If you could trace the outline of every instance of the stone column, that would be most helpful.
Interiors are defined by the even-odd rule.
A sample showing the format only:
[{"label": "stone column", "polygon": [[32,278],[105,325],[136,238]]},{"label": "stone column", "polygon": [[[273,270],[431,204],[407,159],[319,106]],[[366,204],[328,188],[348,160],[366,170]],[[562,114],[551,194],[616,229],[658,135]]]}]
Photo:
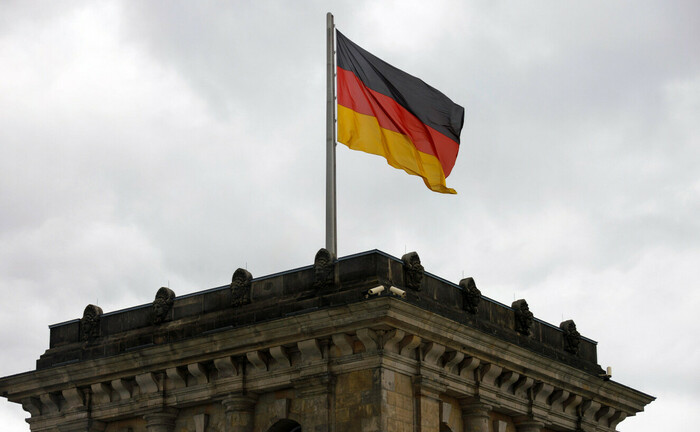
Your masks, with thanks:
[{"label": "stone column", "polygon": [[541,432],[545,425],[541,422],[533,419],[527,418],[515,418],[514,420],[516,427],[517,432]]},{"label": "stone column", "polygon": [[253,394],[248,393],[246,394],[235,394],[227,396],[222,402],[225,413],[225,423],[224,432],[252,432],[254,425],[254,417],[255,405],[257,400],[257,396]]},{"label": "stone column", "polygon": [[147,432],[174,432],[175,422],[178,410],[171,408],[167,408],[162,411],[145,414],[144,419],[146,420]]},{"label": "stone column", "polygon": [[491,406],[472,399],[464,399],[459,402],[462,410],[463,427],[464,431],[473,432],[490,432],[489,424],[490,420],[489,413],[492,408]]}]

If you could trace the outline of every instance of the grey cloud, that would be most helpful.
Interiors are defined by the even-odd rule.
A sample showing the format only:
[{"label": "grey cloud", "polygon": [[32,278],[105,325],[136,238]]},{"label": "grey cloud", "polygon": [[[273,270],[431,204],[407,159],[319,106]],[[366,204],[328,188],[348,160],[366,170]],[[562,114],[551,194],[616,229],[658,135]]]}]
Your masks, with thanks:
[{"label": "grey cloud", "polygon": [[[555,324],[562,318],[574,318],[583,334],[599,341],[600,363],[614,365],[618,381],[660,397],[647,412],[620,425],[622,431],[652,431],[660,418],[674,418],[679,429],[693,418],[673,416],[683,400],[700,401],[693,387],[697,350],[683,348],[683,338],[700,331],[693,317],[697,306],[698,207],[700,153],[696,145],[700,84],[695,3],[631,2],[616,3],[532,2],[520,6],[489,3],[437,2],[433,12],[409,3],[391,21],[385,16],[390,6],[368,2],[328,5],[324,2],[289,3],[271,2],[218,3],[148,2],[79,3],[55,6],[5,1],[0,7],[0,60],[0,125],[0,289],[7,298],[2,317],[3,375],[28,370],[46,347],[47,324],[78,318],[87,303],[99,301],[105,312],[151,301],[158,287],[168,284],[178,295],[227,283],[234,269],[245,265],[256,276],[310,264],[323,239],[325,67],[324,14],[330,8],[343,32],[367,49],[435,85],[468,110],[459,159],[447,183],[459,191],[457,197],[428,193],[420,179],[390,168],[383,159],[338,147],[339,253],[343,255],[378,248],[396,256],[416,249],[428,271],[453,281],[473,275],[485,295],[505,303],[524,296],[537,316]],[[22,414],[0,403],[0,422],[25,431]]]}]

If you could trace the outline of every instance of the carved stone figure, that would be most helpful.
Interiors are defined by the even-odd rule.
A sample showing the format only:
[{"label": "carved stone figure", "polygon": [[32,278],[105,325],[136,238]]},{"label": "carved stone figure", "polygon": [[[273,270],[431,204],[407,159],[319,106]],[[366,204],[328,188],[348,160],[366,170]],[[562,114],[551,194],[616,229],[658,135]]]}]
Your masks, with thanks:
[{"label": "carved stone figure", "polygon": [[527,301],[523,299],[512,302],[512,308],[514,309],[515,319],[515,330],[519,333],[526,335],[530,335],[533,323],[533,315],[529,308]]},{"label": "carved stone figure", "polygon": [[459,284],[462,289],[463,305],[464,310],[471,314],[476,314],[478,310],[478,305],[481,299],[481,292],[476,286],[475,282],[473,278],[469,277],[461,280]]},{"label": "carved stone figure", "polygon": [[232,278],[231,287],[232,300],[231,302],[232,306],[236,307],[248,304],[251,302],[250,296],[252,281],[252,274],[246,270],[239,267],[233,274]]},{"label": "carved stone figure", "polygon": [[100,319],[103,312],[101,308],[95,305],[89,304],[84,310],[83,316],[80,321],[80,330],[81,340],[88,343],[99,337],[100,331]]},{"label": "carved stone figure", "polygon": [[334,285],[334,261],[331,253],[327,249],[323,248],[317,252],[314,261],[314,287],[317,291],[328,289]]},{"label": "carved stone figure", "polygon": [[153,324],[159,324],[167,320],[170,311],[174,303],[175,293],[167,287],[161,287],[157,292],[152,306],[153,312]]},{"label": "carved stone figure", "polygon": [[560,327],[563,331],[564,349],[568,352],[572,354],[577,354],[581,340],[581,335],[577,330],[575,322],[572,320],[568,320],[560,323]]},{"label": "carved stone figure", "polygon": [[421,264],[419,256],[416,252],[410,252],[402,256],[404,275],[404,282],[405,286],[414,290],[420,291],[424,274],[424,268]]}]

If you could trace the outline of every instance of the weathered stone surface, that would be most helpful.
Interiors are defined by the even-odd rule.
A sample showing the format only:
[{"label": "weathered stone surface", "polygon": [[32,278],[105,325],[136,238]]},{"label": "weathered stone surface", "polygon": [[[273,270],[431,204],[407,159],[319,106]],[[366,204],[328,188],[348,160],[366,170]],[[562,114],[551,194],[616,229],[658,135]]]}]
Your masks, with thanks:
[{"label": "weathered stone surface", "polygon": [[337,431],[379,430],[381,398],[378,387],[377,372],[370,369],[339,374],[335,384],[335,398],[336,402],[334,411]]},{"label": "weathered stone surface", "polygon": [[261,371],[266,371],[268,367],[268,356],[263,352],[258,350],[246,353],[246,356],[249,362],[257,369]]},{"label": "weathered stone surface", "polygon": [[209,416],[206,414],[198,414],[194,416],[193,415],[193,419],[195,427],[195,432],[204,432],[208,425]]},{"label": "weathered stone surface", "polygon": [[394,329],[384,335],[384,349],[388,352],[392,352],[399,353],[400,347],[400,342],[404,339],[405,335],[405,331],[398,329]]},{"label": "weathered stone surface", "polygon": [[257,398],[256,394],[244,393],[229,394],[222,402],[225,410],[225,416],[224,431],[229,432],[252,432],[254,427],[254,415]]},{"label": "weathered stone surface", "polygon": [[466,398],[462,400],[461,408],[462,412],[463,422],[465,430],[472,432],[489,432],[489,426],[490,418],[489,413],[492,409],[491,405],[484,404],[473,398]]},{"label": "weathered stone surface", "polygon": [[340,334],[333,334],[332,338],[334,346],[338,349],[341,355],[353,355],[353,347],[354,343],[353,338],[346,334],[342,333]]},{"label": "weathered stone surface", "polygon": [[236,307],[248,304],[251,302],[251,293],[252,277],[251,273],[244,269],[239,268],[233,273],[232,280],[230,287],[231,291],[231,305]]},{"label": "weathered stone surface", "polygon": [[148,432],[173,432],[178,411],[176,409],[168,408],[164,408],[144,415],[143,417],[146,422],[146,427]]},{"label": "weathered stone surface", "polygon": [[544,426],[543,422],[538,421],[527,417],[517,418],[515,423],[517,432],[542,432]]},{"label": "weathered stone surface", "polygon": [[563,403],[567,400],[569,396],[569,391],[559,389],[554,391],[550,397],[549,404],[552,411],[557,412],[563,412]]},{"label": "weathered stone surface", "polygon": [[155,393],[159,391],[158,380],[157,376],[153,373],[145,373],[134,376],[138,386],[141,394]]},{"label": "weathered stone surface", "polygon": [[314,272],[314,281],[313,286],[317,292],[328,290],[334,286],[334,280],[335,260],[331,253],[327,249],[323,248],[316,253],[313,266]]},{"label": "weathered stone surface", "polygon": [[404,283],[406,287],[419,292],[422,288],[422,284],[424,275],[424,270],[417,252],[410,252],[402,256],[404,279]]},{"label": "weathered stone surface", "polygon": [[306,340],[300,341],[297,344],[299,351],[301,352],[302,362],[307,363],[319,361],[323,360],[323,355],[319,344],[317,339],[310,339]]},{"label": "weathered stone surface", "polygon": [[85,401],[83,391],[77,388],[69,388],[62,391],[62,395],[66,402],[66,407],[69,409],[77,409],[85,406]]},{"label": "weathered stone surface", "polygon": [[441,366],[440,364],[440,360],[445,351],[445,346],[433,342],[429,342],[423,349],[423,361],[426,363],[437,366]]},{"label": "weathered stone surface", "polygon": [[42,405],[38,398],[32,397],[27,397],[29,398],[24,398],[20,400],[23,410],[27,412],[32,416],[37,417],[43,413],[41,411]]},{"label": "weathered stone surface", "polygon": [[153,313],[153,324],[159,324],[170,319],[170,312],[174,303],[175,297],[175,293],[170,289],[166,287],[161,287],[157,292],[152,305]]},{"label": "weathered stone surface", "polygon": [[533,313],[529,310],[529,306],[525,299],[521,299],[513,302],[512,307],[514,311],[515,329],[518,333],[525,335],[530,335],[532,331],[533,323]]},{"label": "weathered stone surface", "polygon": [[368,328],[363,328],[357,330],[356,334],[359,340],[362,344],[366,352],[369,352],[377,350],[379,346],[378,342],[378,338],[376,332]]},{"label": "weathered stone surface", "polygon": [[42,406],[42,415],[44,412],[49,413],[55,413],[59,412],[59,408],[60,404],[59,399],[57,395],[52,393],[44,393],[39,396]]},{"label": "weathered stone surface", "polygon": [[469,277],[461,280],[459,285],[462,289],[463,305],[464,310],[471,314],[476,314],[478,311],[478,306],[481,300],[481,292],[476,286],[475,282],[473,278]]},{"label": "weathered stone surface", "polygon": [[422,340],[419,336],[415,335],[408,335],[403,338],[399,344],[399,354],[404,356],[411,357],[415,357],[415,349],[421,344]]},{"label": "weathered stone surface", "polygon": [[475,378],[475,374],[478,370],[480,363],[480,359],[473,357],[467,357],[463,362],[460,369],[459,375],[467,379],[474,380]]},{"label": "weathered stone surface", "polygon": [[501,420],[495,420],[493,423],[493,428],[494,432],[506,432],[507,428],[508,422]]},{"label": "weathered stone surface", "polygon": [[206,385],[209,381],[208,373],[207,369],[205,365],[201,363],[192,363],[187,366],[187,371],[193,376],[196,381],[196,385]]},{"label": "weathered stone surface", "polygon": [[463,288],[424,273],[418,290],[410,288],[405,299],[389,296],[364,297],[368,287],[405,285],[404,262],[375,251],[334,262],[335,287],[308,297],[316,275],[313,266],[254,280],[245,275],[239,279],[251,283],[250,297],[256,301],[231,310],[233,291],[228,285],[175,299],[166,322],[154,328],[152,305],[103,314],[90,310],[99,320],[98,330],[86,344],[80,332],[90,327],[77,319],[51,327],[50,348],[37,363],[37,371],[0,379],[0,394],[20,404],[31,416],[32,431],[71,431],[150,432],[179,431],[274,432],[296,427],[314,431],[444,431],[504,429],[511,432],[541,430],[573,431],[577,429],[611,432],[621,420],[640,411],[654,398],[598,376],[594,342],[580,336],[578,355],[566,351],[565,331],[531,318],[529,338],[516,331],[514,310],[483,297],[474,313],[464,312]]},{"label": "weathered stone surface", "polygon": [[569,398],[563,402],[563,406],[564,412],[570,415],[576,415],[578,408],[584,399],[580,395],[574,394],[570,394]]},{"label": "weathered stone surface", "polygon": [[516,383],[520,378],[520,374],[511,371],[507,371],[502,374],[499,378],[498,384],[501,389],[506,392],[510,392],[512,385]]},{"label": "weathered stone surface", "polygon": [[88,343],[93,341],[100,336],[100,320],[103,313],[102,309],[95,305],[89,304],[84,310],[83,316],[80,321],[80,335],[82,341]]},{"label": "weathered stone surface", "polygon": [[576,330],[576,325],[573,320],[568,320],[560,323],[560,328],[562,329],[563,333],[564,350],[572,354],[577,354],[579,350],[579,346],[581,343],[581,337],[580,333]]},{"label": "weathered stone surface", "polygon": [[133,390],[133,386],[131,382],[125,379],[117,379],[112,381],[111,382],[112,388],[114,389],[121,400],[125,401],[131,398]]},{"label": "weathered stone surface", "polygon": [[214,359],[214,365],[218,372],[218,376],[221,378],[231,377],[239,375],[240,369],[238,364],[231,356],[227,356],[222,358]]},{"label": "weathered stone surface", "polygon": [[176,389],[179,388],[183,388],[187,386],[187,374],[182,368],[176,367],[166,369],[166,375],[170,382],[172,388]]},{"label": "weathered stone surface", "polygon": [[[94,349],[84,350],[80,344],[79,319],[51,327],[50,348],[36,363],[40,369],[63,363],[111,356],[154,344],[167,344],[204,334],[258,323],[318,308],[331,308],[346,304],[373,301],[378,298],[365,298],[363,294],[369,288],[381,284],[392,285],[391,279],[397,276],[401,284],[404,262],[376,251],[336,261],[339,285],[331,292],[324,291],[321,297],[300,298],[314,283],[314,267],[257,279],[251,286],[251,298],[256,298],[255,302],[237,310],[233,315],[230,310],[233,295],[229,285],[176,299],[170,313],[167,331],[152,334],[153,312],[151,307],[139,307],[111,313],[101,318],[100,336],[89,343]],[[507,323],[513,320],[513,311],[483,296],[475,315],[465,314],[462,302],[463,291],[460,287],[424,274],[420,292],[409,290],[410,295],[405,300],[429,311],[488,333],[501,340],[524,345],[556,361],[562,361],[580,368],[598,372],[599,367],[596,363],[595,343],[582,337],[577,355],[561,358],[564,344],[562,331],[534,320],[530,337],[525,343]],[[465,315],[470,318],[465,324]],[[238,280],[246,281],[247,276]]]},{"label": "weathered stone surface", "polygon": [[449,372],[455,374],[459,374],[459,366],[465,356],[464,352],[458,351],[451,351],[445,355],[444,360],[445,361],[444,368]]},{"label": "weathered stone surface", "polygon": [[513,386],[513,393],[516,397],[527,398],[529,390],[532,388],[535,383],[533,378],[525,376],[522,376]]},{"label": "weathered stone surface", "polygon": [[291,361],[286,349],[282,346],[277,346],[275,347],[271,347],[269,351],[271,356],[279,367],[291,367]]},{"label": "weathered stone surface", "polygon": [[107,403],[111,401],[111,386],[104,383],[92,383],[91,386],[92,394],[92,398],[93,402],[99,404],[103,403]]}]

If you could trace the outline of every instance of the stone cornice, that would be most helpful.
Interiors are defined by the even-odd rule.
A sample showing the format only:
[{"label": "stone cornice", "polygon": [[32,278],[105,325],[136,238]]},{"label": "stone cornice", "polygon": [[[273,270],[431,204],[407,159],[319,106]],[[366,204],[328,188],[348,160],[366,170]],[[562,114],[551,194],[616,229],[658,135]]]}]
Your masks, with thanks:
[{"label": "stone cornice", "polygon": [[[33,418],[52,418],[60,412],[81,407],[84,392],[97,390],[99,394],[93,402],[92,412],[96,420],[107,421],[121,408],[133,405],[135,413],[146,410],[151,406],[191,404],[241,391],[264,392],[306,383],[304,376],[327,376],[369,367],[383,367],[412,376],[424,377],[430,387],[460,398],[476,398],[506,412],[528,415],[548,424],[568,427],[579,421],[580,406],[587,408],[583,422],[601,421],[606,429],[618,418],[635,414],[654,398],[570,366],[554,362],[528,349],[493,338],[482,332],[393,297],[379,297],[358,303],[321,310],[210,334],[170,344],[150,346],[129,353],[46,369],[1,379],[0,383],[8,398],[34,408]],[[464,358],[457,365],[453,364],[455,358]]]}]

